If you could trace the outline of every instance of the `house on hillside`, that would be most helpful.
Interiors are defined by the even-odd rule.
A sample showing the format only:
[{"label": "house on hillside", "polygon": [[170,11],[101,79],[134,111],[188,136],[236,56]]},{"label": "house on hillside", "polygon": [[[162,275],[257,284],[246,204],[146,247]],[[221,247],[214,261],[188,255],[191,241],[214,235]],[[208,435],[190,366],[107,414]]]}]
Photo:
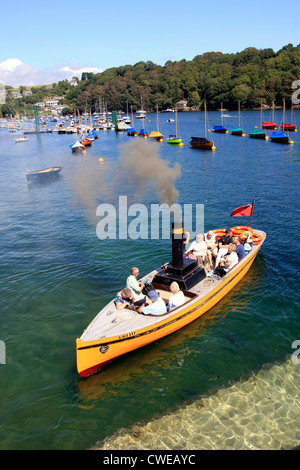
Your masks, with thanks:
[{"label": "house on hillside", "polygon": [[10,92],[11,96],[13,99],[22,98],[22,96],[19,90],[14,90]]},{"label": "house on hillside", "polygon": [[177,109],[179,111],[187,111],[190,109],[187,106],[187,101],[183,100],[181,100],[176,103]]}]

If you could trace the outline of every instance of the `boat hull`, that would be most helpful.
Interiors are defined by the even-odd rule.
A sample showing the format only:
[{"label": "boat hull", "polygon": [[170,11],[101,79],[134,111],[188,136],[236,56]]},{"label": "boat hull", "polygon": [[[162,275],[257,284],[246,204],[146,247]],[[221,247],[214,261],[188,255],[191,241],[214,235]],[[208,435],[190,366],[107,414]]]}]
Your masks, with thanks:
[{"label": "boat hull", "polygon": [[182,328],[195,320],[204,314],[213,307],[243,278],[250,268],[263,242],[262,240],[257,248],[251,252],[231,271],[223,278],[216,282],[216,286],[212,289],[204,296],[197,295],[184,306],[177,308],[173,315],[165,317],[163,315],[161,320],[147,327],[135,330],[134,329],[118,336],[107,337],[91,341],[84,341],[80,338],[76,340],[77,369],[80,376],[85,377],[93,374],[112,361],[123,355],[147,345],[164,337]]},{"label": "boat hull", "polygon": [[28,172],[26,175],[28,181],[40,180],[47,179],[52,177],[57,176],[62,169],[62,167],[52,167],[54,168],[50,168],[33,172]]},{"label": "boat hull", "polygon": [[154,131],[150,133],[149,138],[152,139],[156,140],[160,142],[164,141],[163,140],[163,135],[161,133]]},{"label": "boat hull", "polygon": [[288,137],[276,138],[276,137],[274,138],[270,137],[270,139],[272,142],[279,143],[287,143],[289,142],[289,138]]},{"label": "boat hull", "polygon": [[85,147],[90,146],[92,145],[92,141],[90,140],[85,140],[85,139],[81,141],[81,144],[85,146]]},{"label": "boat hull", "polygon": [[263,122],[262,127],[263,129],[276,130],[278,127],[276,123],[272,122]]},{"label": "boat hull", "polygon": [[231,127],[230,133],[231,131],[231,135],[235,135],[242,136],[243,134],[243,130],[239,127],[233,127],[232,129]]},{"label": "boat hull", "polygon": [[175,145],[177,145],[181,143],[182,143],[182,139],[180,138],[168,138],[167,141],[167,143]]},{"label": "boat hull", "polygon": [[266,138],[266,134],[264,132],[260,131],[252,131],[254,132],[250,132],[249,135],[250,138],[258,139],[262,139],[262,140]]},{"label": "boat hull", "polygon": [[213,141],[209,141],[208,139],[204,138],[192,137],[190,143],[190,144],[193,148],[202,149],[212,149],[213,145]]},{"label": "boat hull", "polygon": [[221,126],[214,126],[213,131],[215,133],[219,133],[223,134],[227,133],[227,129],[225,127]]},{"label": "boat hull", "polygon": [[289,136],[283,132],[273,132],[271,136],[270,135],[270,139],[272,142],[279,143],[283,143],[285,144],[289,142]]},{"label": "boat hull", "polygon": [[295,125],[291,123],[285,123],[281,125],[281,129],[286,131],[290,131],[294,132],[296,129],[296,125]]}]

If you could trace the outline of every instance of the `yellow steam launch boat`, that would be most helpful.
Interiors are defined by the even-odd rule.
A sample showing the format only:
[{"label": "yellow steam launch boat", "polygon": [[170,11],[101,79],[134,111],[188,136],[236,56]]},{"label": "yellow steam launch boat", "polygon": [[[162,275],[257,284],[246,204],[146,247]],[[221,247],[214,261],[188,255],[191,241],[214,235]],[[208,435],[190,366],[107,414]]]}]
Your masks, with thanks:
[{"label": "yellow steam launch boat", "polygon": [[[76,342],[77,369],[79,374],[83,377],[91,375],[113,360],[131,351],[135,350],[166,336],[182,328],[195,320],[217,304],[247,273],[255,259],[266,237],[266,233],[249,227],[233,227],[233,235],[240,235],[246,230],[252,233],[253,247],[222,279],[217,276],[207,277],[205,270],[197,265],[197,261],[185,258],[183,239],[175,237],[175,233],[183,233],[182,225],[178,228],[173,225],[172,234],[172,261],[144,276],[141,280],[150,282],[167,305],[171,293],[169,285],[174,281],[178,283],[184,294],[185,302],[180,306],[160,316],[143,315],[128,307],[117,311],[113,299],[101,310]],[[219,238],[225,230],[219,229],[214,231]]]}]

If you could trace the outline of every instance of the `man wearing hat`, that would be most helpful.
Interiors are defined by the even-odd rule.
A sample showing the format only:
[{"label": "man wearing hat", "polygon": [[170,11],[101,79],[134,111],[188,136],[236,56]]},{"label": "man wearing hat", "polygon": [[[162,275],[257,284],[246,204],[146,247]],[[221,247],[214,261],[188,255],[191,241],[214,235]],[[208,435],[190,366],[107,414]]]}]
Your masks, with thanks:
[{"label": "man wearing hat", "polygon": [[166,307],[164,300],[163,302],[163,300],[155,290],[151,290],[148,294],[148,298],[150,299],[152,303],[146,307],[144,303],[138,310],[139,313],[142,313],[146,315],[161,315],[167,312]]}]

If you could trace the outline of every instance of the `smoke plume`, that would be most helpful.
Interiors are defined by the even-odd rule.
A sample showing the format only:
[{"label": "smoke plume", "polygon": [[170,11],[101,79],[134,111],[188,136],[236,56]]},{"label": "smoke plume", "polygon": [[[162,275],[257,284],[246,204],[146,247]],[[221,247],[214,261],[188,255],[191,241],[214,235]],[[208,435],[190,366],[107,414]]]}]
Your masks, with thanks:
[{"label": "smoke plume", "polygon": [[102,164],[97,160],[85,158],[76,162],[71,177],[70,184],[74,193],[74,202],[81,205],[85,210],[90,223],[95,223],[97,206],[102,203],[117,204],[120,195],[127,195],[131,202],[143,203],[146,194],[150,193],[155,202],[171,205],[177,201],[179,193],[175,186],[175,182],[181,175],[180,165],[176,163],[173,167],[169,166],[169,162],[161,158],[159,154],[160,144],[155,142],[147,141],[142,138],[137,138],[120,146],[118,159],[110,159],[106,157]]}]

